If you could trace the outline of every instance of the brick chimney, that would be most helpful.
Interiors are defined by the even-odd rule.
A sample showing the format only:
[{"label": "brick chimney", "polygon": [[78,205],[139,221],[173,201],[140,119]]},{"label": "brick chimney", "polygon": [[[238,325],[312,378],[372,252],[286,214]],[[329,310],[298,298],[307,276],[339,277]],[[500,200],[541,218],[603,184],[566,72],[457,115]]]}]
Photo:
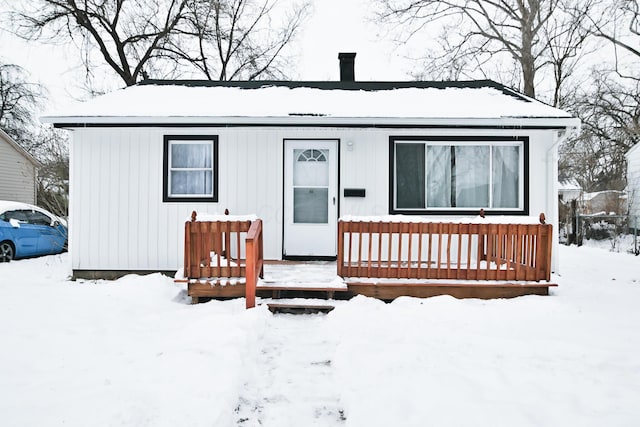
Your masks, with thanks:
[{"label": "brick chimney", "polygon": [[340,62],[340,81],[345,82],[351,82],[355,81],[354,65],[356,53],[339,53],[338,58]]}]

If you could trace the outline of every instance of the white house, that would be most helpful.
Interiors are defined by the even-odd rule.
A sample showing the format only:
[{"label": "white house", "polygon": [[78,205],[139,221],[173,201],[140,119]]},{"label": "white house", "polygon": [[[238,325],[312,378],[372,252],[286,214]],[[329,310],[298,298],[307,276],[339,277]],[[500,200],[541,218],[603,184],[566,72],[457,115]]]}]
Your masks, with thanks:
[{"label": "white house", "polygon": [[583,193],[583,189],[575,179],[571,178],[572,179],[559,180],[559,197],[562,202],[567,203],[576,200],[580,199]]},{"label": "white house", "polygon": [[638,222],[636,226],[640,226],[640,144],[636,144],[626,153],[627,167],[627,189],[629,214],[637,217]]},{"label": "white house", "polygon": [[274,82],[148,81],[42,118],[46,122],[71,131],[70,249],[75,277],[114,277],[128,272],[175,271],[183,262],[183,226],[193,210],[210,213],[255,214],[264,220],[265,259],[336,257],[337,218],[346,215],[378,215],[395,214],[428,215],[435,219],[477,215],[481,207],[489,215],[537,215],[542,211],[557,226],[557,147],[563,138],[579,127],[579,121],[567,113],[527,97],[493,81],[438,82],[361,82],[353,80],[353,54],[341,54],[342,76],[339,82]]},{"label": "white house", "polygon": [[602,215],[626,215],[628,211],[628,196],[626,191],[612,190],[603,190],[605,191],[593,192],[582,192],[581,208],[582,214],[593,215],[599,214]]},{"label": "white house", "polygon": [[36,180],[39,163],[26,151],[10,137],[7,133],[0,129],[0,200],[6,200],[15,201],[32,204],[36,204],[37,186]]}]

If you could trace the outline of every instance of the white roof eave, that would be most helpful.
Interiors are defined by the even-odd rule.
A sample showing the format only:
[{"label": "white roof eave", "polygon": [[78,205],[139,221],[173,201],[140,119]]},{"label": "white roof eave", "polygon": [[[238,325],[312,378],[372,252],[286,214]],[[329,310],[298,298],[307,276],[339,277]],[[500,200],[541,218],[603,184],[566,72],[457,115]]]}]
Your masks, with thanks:
[{"label": "white roof eave", "polygon": [[192,124],[196,127],[200,125],[256,125],[311,126],[315,125],[322,126],[345,126],[354,125],[378,127],[391,126],[466,126],[545,127],[575,127],[580,125],[580,120],[572,117],[434,117],[427,118],[419,117],[345,117],[325,116],[294,115],[290,116],[254,116],[250,117],[230,116],[225,117],[189,116],[124,116],[120,117],[110,116],[41,116],[41,121],[65,127],[80,127],[96,125],[151,125]]},{"label": "white roof eave", "polygon": [[625,156],[629,159],[631,154],[637,150],[640,149],[640,143],[633,146],[626,152]]}]

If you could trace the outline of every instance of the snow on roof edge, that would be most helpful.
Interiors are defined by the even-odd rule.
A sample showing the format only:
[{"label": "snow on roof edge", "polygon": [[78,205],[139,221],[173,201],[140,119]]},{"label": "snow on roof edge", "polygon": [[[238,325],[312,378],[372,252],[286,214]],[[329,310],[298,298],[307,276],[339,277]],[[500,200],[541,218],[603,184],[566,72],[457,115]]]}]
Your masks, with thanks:
[{"label": "snow on roof edge", "polygon": [[444,89],[429,87],[404,87],[392,90],[329,90],[305,87],[264,86],[251,90],[230,86],[197,87],[169,85],[141,85],[119,90],[70,107],[64,111],[42,115],[42,121],[68,123],[72,120],[84,122],[91,118],[105,120],[129,118],[224,118],[233,117],[259,119],[270,118],[289,119],[297,117],[332,120],[349,118],[438,119],[450,119],[483,118],[487,119],[508,118],[535,119],[539,118],[572,119],[570,114],[519,94],[514,95],[494,87],[448,87]]}]

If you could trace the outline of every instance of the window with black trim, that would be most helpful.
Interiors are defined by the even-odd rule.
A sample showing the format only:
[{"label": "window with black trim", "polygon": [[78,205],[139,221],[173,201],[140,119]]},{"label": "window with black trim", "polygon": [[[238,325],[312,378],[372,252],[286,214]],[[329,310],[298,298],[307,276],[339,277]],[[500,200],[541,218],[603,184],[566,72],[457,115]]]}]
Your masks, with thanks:
[{"label": "window with black trim", "polygon": [[168,202],[196,201],[203,202],[217,202],[218,198],[218,137],[214,135],[164,135],[164,153],[163,158],[164,170],[163,201]]},{"label": "window with black trim", "polygon": [[528,188],[528,137],[480,137],[466,138],[445,136],[447,137],[394,137],[390,138],[391,162],[391,213],[458,213],[462,214],[477,213],[480,207],[489,213],[493,212],[503,214],[528,214],[528,202],[526,192]]}]

